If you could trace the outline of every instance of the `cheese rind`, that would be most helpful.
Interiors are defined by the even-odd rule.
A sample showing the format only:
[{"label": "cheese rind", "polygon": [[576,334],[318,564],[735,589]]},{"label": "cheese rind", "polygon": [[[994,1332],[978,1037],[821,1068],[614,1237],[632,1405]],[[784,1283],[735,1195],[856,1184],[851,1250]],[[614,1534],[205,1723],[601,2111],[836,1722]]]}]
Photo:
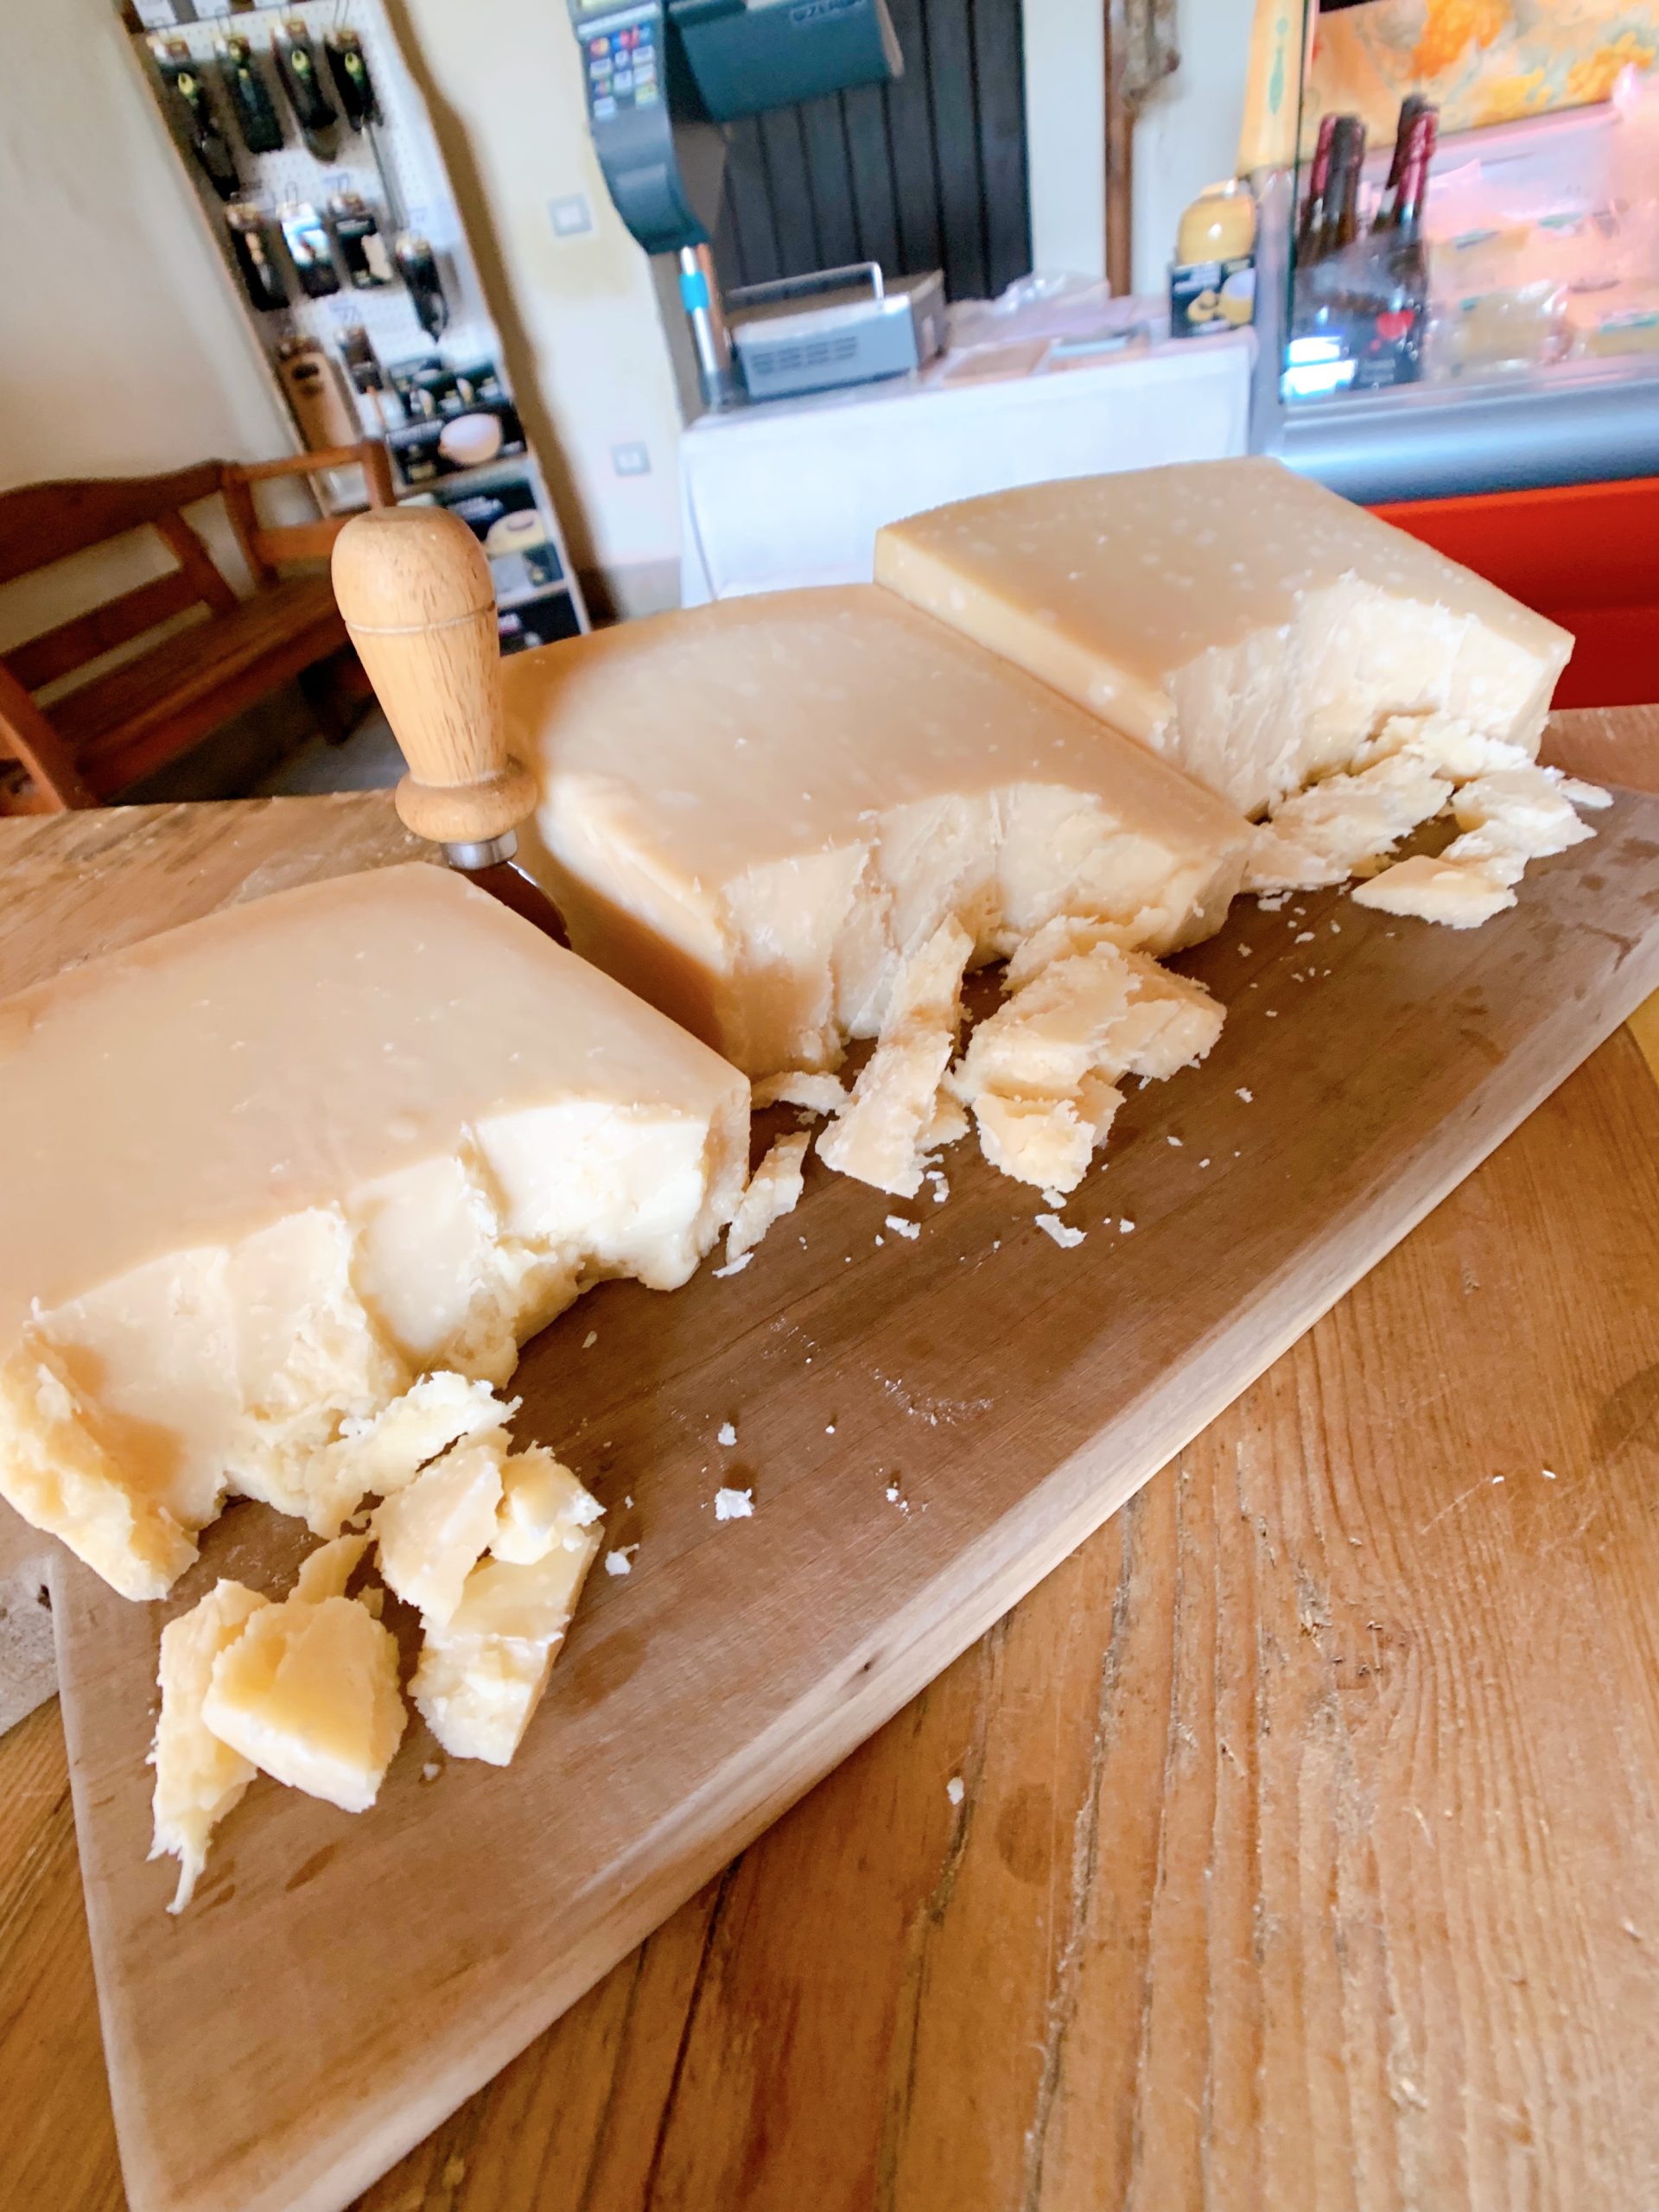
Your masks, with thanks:
[{"label": "cheese rind", "polygon": [[965,925],[976,963],[1001,955],[1058,911],[1090,912],[1112,922],[1125,944],[1164,951],[1211,932],[1238,885],[1246,829],[1230,809],[1016,671],[873,586],[726,601],[515,657],[503,669],[511,739],[540,778],[540,857],[580,947],[753,1075],[837,1065],[846,1039],[879,1033],[899,967],[950,917]]},{"label": "cheese rind", "polygon": [[[229,1486],[333,1533],[378,1478],[365,1429],[429,1369],[451,1370],[467,1382],[505,1380],[519,1343],[595,1280],[621,1274],[670,1288],[688,1279],[736,1205],[747,1161],[747,1084],[703,1046],[453,873],[415,864],[284,892],[136,945],[6,1001],[0,1014],[0,1106],[12,1147],[0,1204],[0,1492],[130,1596],[156,1597],[177,1578]],[[393,1443],[382,1440],[378,1477],[391,1480]]]},{"label": "cheese rind", "polygon": [[1168,758],[1249,814],[1350,759],[1388,715],[1443,710],[1535,753],[1555,682],[1573,645],[1569,634],[1426,546],[1272,460],[1237,458],[1030,486],[957,503],[886,526],[876,537],[876,581]]},{"label": "cheese rind", "polygon": [[161,1636],[158,1679],[162,1702],[149,1761],[156,1770],[153,1804],[154,1839],[149,1858],[170,1853],[181,1862],[177,1887],[168,1910],[175,1915],[185,1908],[205,1867],[211,1832],[240,1800],[257,1770],[251,1762],[207,1729],[203,1712],[216,1660],[238,1639],[253,1615],[270,1601],[233,1580],[223,1579],[188,1611],[166,1624]]}]

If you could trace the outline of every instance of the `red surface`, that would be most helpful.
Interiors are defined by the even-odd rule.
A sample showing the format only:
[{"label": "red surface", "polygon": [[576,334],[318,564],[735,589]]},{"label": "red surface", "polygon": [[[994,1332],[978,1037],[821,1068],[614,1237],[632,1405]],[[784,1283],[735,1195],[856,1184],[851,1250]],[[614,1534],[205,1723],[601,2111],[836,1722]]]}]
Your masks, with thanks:
[{"label": "red surface", "polygon": [[1659,700],[1659,479],[1647,479],[1385,505],[1374,509],[1378,515],[1472,569],[1574,632],[1578,644],[1554,695],[1559,707],[1642,704]]}]

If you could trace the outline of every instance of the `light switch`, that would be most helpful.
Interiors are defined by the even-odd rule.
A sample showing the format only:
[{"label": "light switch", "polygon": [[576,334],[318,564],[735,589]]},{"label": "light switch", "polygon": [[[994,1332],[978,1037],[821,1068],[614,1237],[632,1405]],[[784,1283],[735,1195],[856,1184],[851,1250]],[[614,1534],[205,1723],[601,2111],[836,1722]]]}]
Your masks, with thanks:
[{"label": "light switch", "polygon": [[561,237],[571,237],[592,232],[594,226],[591,207],[586,197],[579,193],[551,200],[548,204],[550,216],[555,233]]},{"label": "light switch", "polygon": [[613,445],[611,449],[613,473],[620,476],[635,476],[650,474],[651,462],[647,447],[644,442],[633,442]]}]

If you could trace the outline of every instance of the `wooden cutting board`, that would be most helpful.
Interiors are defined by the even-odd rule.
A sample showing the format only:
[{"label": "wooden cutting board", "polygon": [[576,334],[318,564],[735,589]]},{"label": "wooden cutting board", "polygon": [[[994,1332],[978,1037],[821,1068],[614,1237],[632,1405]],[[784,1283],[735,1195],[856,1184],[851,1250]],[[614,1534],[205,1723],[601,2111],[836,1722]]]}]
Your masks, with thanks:
[{"label": "wooden cutting board", "polygon": [[[344,2205],[1097,1525],[1356,1280],[1659,982],[1659,798],[1627,791],[1591,844],[1536,869],[1513,913],[1465,936],[1369,915],[1337,893],[1306,897],[1271,917],[1242,903],[1223,937],[1185,962],[1230,1005],[1228,1029],[1205,1068],[1130,1096],[1102,1171],[1066,1209],[1087,1239],[1063,1251],[1033,1225],[1042,1202],[958,1147],[946,1156],[950,1200],[901,1205],[821,1172],[745,1273],[663,1297],[614,1284],[588,1296],[526,1351],[518,1433],[554,1443],[607,1503],[612,1541],[640,1543],[629,1578],[595,1575],[525,1750],[506,1773],[444,1761],[413,1727],[373,1813],[355,1820],[259,1781],[226,1827],[192,1911],[169,1920],[170,1869],[145,1864],[155,1645],[162,1623],[224,1572],[280,1589],[299,1552],[291,1527],[249,1505],[226,1514],[166,1607],[130,1607],[73,1564],[58,1574],[56,1620],[83,1870],[126,2184],[136,2212]],[[753,1488],[753,1519],[716,1524],[711,1502],[722,1483]],[[913,1241],[887,1226],[890,1212],[920,1224]]]}]

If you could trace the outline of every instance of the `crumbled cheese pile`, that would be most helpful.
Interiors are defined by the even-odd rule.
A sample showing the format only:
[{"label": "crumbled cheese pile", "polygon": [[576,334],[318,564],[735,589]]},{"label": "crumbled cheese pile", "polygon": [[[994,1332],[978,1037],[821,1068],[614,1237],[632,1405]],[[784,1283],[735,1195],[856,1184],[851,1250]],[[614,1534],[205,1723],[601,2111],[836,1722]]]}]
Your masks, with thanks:
[{"label": "crumbled cheese pile", "polygon": [[[1342,772],[1325,777],[1281,801],[1257,828],[1247,856],[1244,887],[1267,896],[1363,878],[1356,902],[1382,911],[1470,928],[1516,903],[1515,888],[1530,860],[1560,852],[1594,834],[1576,810],[1604,808],[1611,803],[1606,791],[1535,763],[1522,745],[1485,735],[1455,717],[1436,714],[1390,716]],[[1406,836],[1449,809],[1461,832],[1439,857],[1419,855],[1389,864],[1389,856]]]},{"label": "crumbled cheese pile", "polygon": [[1001,1172],[1040,1188],[1066,1195],[1082,1180],[1122,1100],[1117,1082],[1127,1075],[1160,1080],[1206,1055],[1221,1033],[1224,1011],[1201,985],[1173,974],[1145,955],[1121,950],[1109,924],[1060,917],[1033,933],[1007,963],[1005,1003],[977,1027],[950,1080],[950,1092],[972,1109],[983,1153]]},{"label": "crumbled cheese pile", "polygon": [[431,1375],[343,1443],[364,1485],[378,1497],[366,1530],[334,1537],[305,1560],[292,1592],[279,1604],[227,1578],[162,1630],[159,1677],[162,1700],[150,1760],[155,1768],[153,1857],[168,1853],[181,1862],[173,1912],[187,1905],[205,1865],[211,1831],[238,1802],[256,1770],[350,1812],[371,1807],[407,1726],[396,1641],[380,1619],[383,1589],[346,1590],[372,1545],[383,1584],[420,1612],[423,1639],[408,1693],[438,1741],[453,1756],[510,1762],[539,1702],[599,1543],[602,1509],[573,1474],[542,1446],[512,1453],[506,1425],[518,1406],[456,1375]]},{"label": "crumbled cheese pile", "polygon": [[[958,1058],[963,973],[974,950],[972,933],[954,916],[941,925],[901,966],[874,1049],[848,1093],[834,1077],[794,1071],[756,1084],[756,1106],[790,1102],[832,1116],[817,1137],[817,1154],[830,1167],[898,1197],[915,1198],[928,1180],[941,1202],[949,1188],[931,1156],[976,1128],[984,1156],[1004,1173],[1039,1188],[1055,1206],[1080,1183],[1121,1103],[1120,1078],[1162,1079],[1206,1055],[1221,1031],[1224,1011],[1201,985],[1175,975],[1147,955],[1122,949],[1122,925],[1085,915],[1062,915],[1033,930],[1017,944],[1004,969],[1005,1003],[976,1027]],[[804,1136],[780,1140],[758,1169],[728,1239],[728,1262],[738,1259],[799,1196]],[[889,1215],[886,1226],[907,1241],[919,1235],[915,1223]]]}]

